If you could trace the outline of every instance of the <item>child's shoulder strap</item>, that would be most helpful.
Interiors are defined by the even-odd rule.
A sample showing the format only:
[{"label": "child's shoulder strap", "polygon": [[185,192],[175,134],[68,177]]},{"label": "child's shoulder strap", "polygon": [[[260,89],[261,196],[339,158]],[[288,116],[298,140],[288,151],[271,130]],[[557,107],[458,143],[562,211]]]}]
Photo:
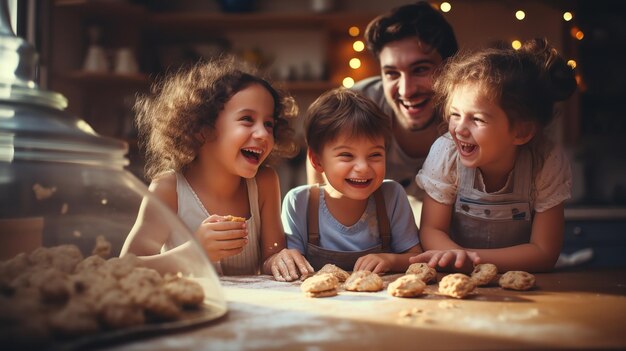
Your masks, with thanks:
[{"label": "child's shoulder strap", "polygon": [[[320,188],[318,183],[309,187],[309,195],[307,213],[308,243],[319,246],[319,208]],[[382,243],[382,249],[385,250],[390,247],[391,235],[390,222],[387,214],[384,196],[382,192],[382,186],[374,192],[374,197],[376,205],[376,209],[379,232]]]},{"label": "child's shoulder strap", "polygon": [[309,195],[307,213],[308,240],[308,243],[319,246],[319,205],[320,189],[319,184],[313,184],[309,189]]},{"label": "child's shoulder strap", "polygon": [[381,185],[374,193],[374,197],[376,205],[376,209],[378,225],[379,233],[382,243],[382,249],[385,250],[389,249],[390,245],[391,235],[390,224],[386,209],[384,197]]}]

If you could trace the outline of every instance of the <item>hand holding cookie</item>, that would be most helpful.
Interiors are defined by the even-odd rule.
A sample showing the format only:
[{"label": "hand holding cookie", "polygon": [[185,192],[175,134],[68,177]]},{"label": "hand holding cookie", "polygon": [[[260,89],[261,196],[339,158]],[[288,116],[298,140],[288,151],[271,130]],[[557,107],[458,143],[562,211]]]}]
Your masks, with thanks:
[{"label": "hand holding cookie", "polygon": [[244,247],[248,241],[246,224],[245,219],[241,220],[235,220],[239,217],[228,216],[212,215],[204,220],[194,234],[208,255],[211,261],[218,261],[226,257],[232,256],[242,252]]}]

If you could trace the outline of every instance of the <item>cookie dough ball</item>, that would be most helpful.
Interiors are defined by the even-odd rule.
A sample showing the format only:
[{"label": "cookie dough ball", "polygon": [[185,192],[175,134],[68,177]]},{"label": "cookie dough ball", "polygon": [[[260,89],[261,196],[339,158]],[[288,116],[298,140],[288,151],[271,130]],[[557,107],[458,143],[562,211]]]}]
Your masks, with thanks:
[{"label": "cookie dough ball", "polygon": [[333,274],[327,273],[323,273],[311,277],[307,279],[303,282],[301,286],[301,290],[309,297],[326,297],[333,296],[337,295],[337,288],[339,284],[338,280]]},{"label": "cookie dough ball", "polygon": [[376,274],[369,271],[354,271],[350,276],[345,283],[345,290],[364,292],[375,292],[379,291],[383,289],[383,282],[381,278]]},{"label": "cookie dough ball", "polygon": [[498,272],[497,267],[493,264],[487,263],[483,263],[485,264],[480,264],[476,266],[471,274],[471,278],[477,286],[482,286],[490,284],[496,276]]},{"label": "cookie dough ball", "polygon": [[499,284],[502,288],[516,290],[528,290],[532,288],[535,284],[535,279],[534,275],[524,271],[508,271],[500,277]]},{"label": "cookie dough ball", "polygon": [[420,277],[425,284],[433,280],[436,276],[436,270],[425,263],[413,263],[407,268],[406,274],[414,274]]},{"label": "cookie dough ball", "polygon": [[345,282],[348,278],[350,275],[349,273],[333,264],[326,264],[316,273],[319,274],[329,273],[333,275],[337,278],[339,282]]},{"label": "cookie dough ball", "polygon": [[456,298],[463,298],[475,289],[475,284],[470,277],[464,274],[459,273],[455,273],[443,277],[439,283],[439,293],[445,295]]},{"label": "cookie dough ball", "polygon": [[387,291],[391,296],[402,297],[414,297],[419,295],[423,293],[424,289],[426,288],[426,284],[421,277],[415,274],[409,274],[400,277],[391,283],[389,285]]}]

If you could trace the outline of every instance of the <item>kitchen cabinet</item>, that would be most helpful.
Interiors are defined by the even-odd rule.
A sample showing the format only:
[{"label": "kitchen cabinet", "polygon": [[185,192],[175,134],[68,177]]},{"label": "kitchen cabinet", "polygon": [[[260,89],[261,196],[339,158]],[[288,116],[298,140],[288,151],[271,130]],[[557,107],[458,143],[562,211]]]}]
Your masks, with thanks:
[{"label": "kitchen cabinet", "polygon": [[[85,120],[100,134],[129,141],[131,162],[135,165],[134,173],[141,174],[140,158],[135,143],[136,133],[132,124],[132,107],[137,94],[147,91],[151,82],[178,67],[206,56],[230,50],[250,60],[251,52],[271,46],[290,51],[290,43],[272,42],[273,35],[316,35],[321,39],[314,43],[313,52],[321,53],[316,73],[293,75],[291,71],[304,67],[265,67],[277,85],[293,94],[300,106],[300,111],[305,111],[309,103],[322,92],[340,85],[344,77],[350,76],[357,80],[377,73],[376,65],[366,50],[357,53],[352,48],[352,41],[360,39],[367,23],[374,17],[376,13],[348,12],[314,13],[307,7],[298,12],[275,12],[227,13],[205,11],[155,12],[135,3],[120,1],[57,0],[52,3],[48,80],[48,88],[63,94],[70,100],[69,111]],[[95,26],[102,32],[97,44],[105,49],[110,68],[105,72],[88,72],[83,70],[86,53],[94,43],[89,41],[89,32]],[[114,52],[122,48],[128,48],[134,53],[139,65],[139,72],[130,74],[113,73]],[[245,49],[235,48],[233,44],[221,46],[229,35],[251,36],[258,46]],[[356,56],[364,63],[360,69],[351,69],[348,64],[349,59]],[[361,33],[358,38],[349,37],[348,30],[349,26],[359,26]],[[270,57],[270,52],[262,52]]]},{"label": "kitchen cabinet", "polygon": [[[611,210],[587,210],[589,209],[573,210],[566,210],[566,215],[564,239],[562,252],[569,254],[586,249],[590,249],[594,252],[592,259],[583,265],[593,267],[626,267],[626,216],[610,216]],[[612,210],[616,212],[624,213],[624,210]]]}]

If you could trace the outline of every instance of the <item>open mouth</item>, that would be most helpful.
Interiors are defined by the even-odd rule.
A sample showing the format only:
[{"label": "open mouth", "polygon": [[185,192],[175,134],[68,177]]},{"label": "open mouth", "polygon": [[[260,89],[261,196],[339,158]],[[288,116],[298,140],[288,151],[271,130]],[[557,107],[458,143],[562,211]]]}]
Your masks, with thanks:
[{"label": "open mouth", "polygon": [[242,149],[241,150],[241,154],[248,160],[254,163],[259,163],[261,158],[262,153],[263,155],[263,150],[254,148],[244,148]]},{"label": "open mouth", "polygon": [[458,144],[458,148],[460,152],[463,156],[467,156],[471,154],[476,150],[477,150],[478,146],[473,144],[461,142],[459,140]]},{"label": "open mouth", "polygon": [[356,187],[367,187],[372,181],[372,179],[363,179],[351,178],[347,178],[346,181],[349,184]]},{"label": "open mouth", "polygon": [[427,105],[430,100],[430,98],[423,98],[425,99],[411,100],[407,101],[403,100],[398,100],[400,105],[402,106],[409,111],[422,109],[423,108]]}]

